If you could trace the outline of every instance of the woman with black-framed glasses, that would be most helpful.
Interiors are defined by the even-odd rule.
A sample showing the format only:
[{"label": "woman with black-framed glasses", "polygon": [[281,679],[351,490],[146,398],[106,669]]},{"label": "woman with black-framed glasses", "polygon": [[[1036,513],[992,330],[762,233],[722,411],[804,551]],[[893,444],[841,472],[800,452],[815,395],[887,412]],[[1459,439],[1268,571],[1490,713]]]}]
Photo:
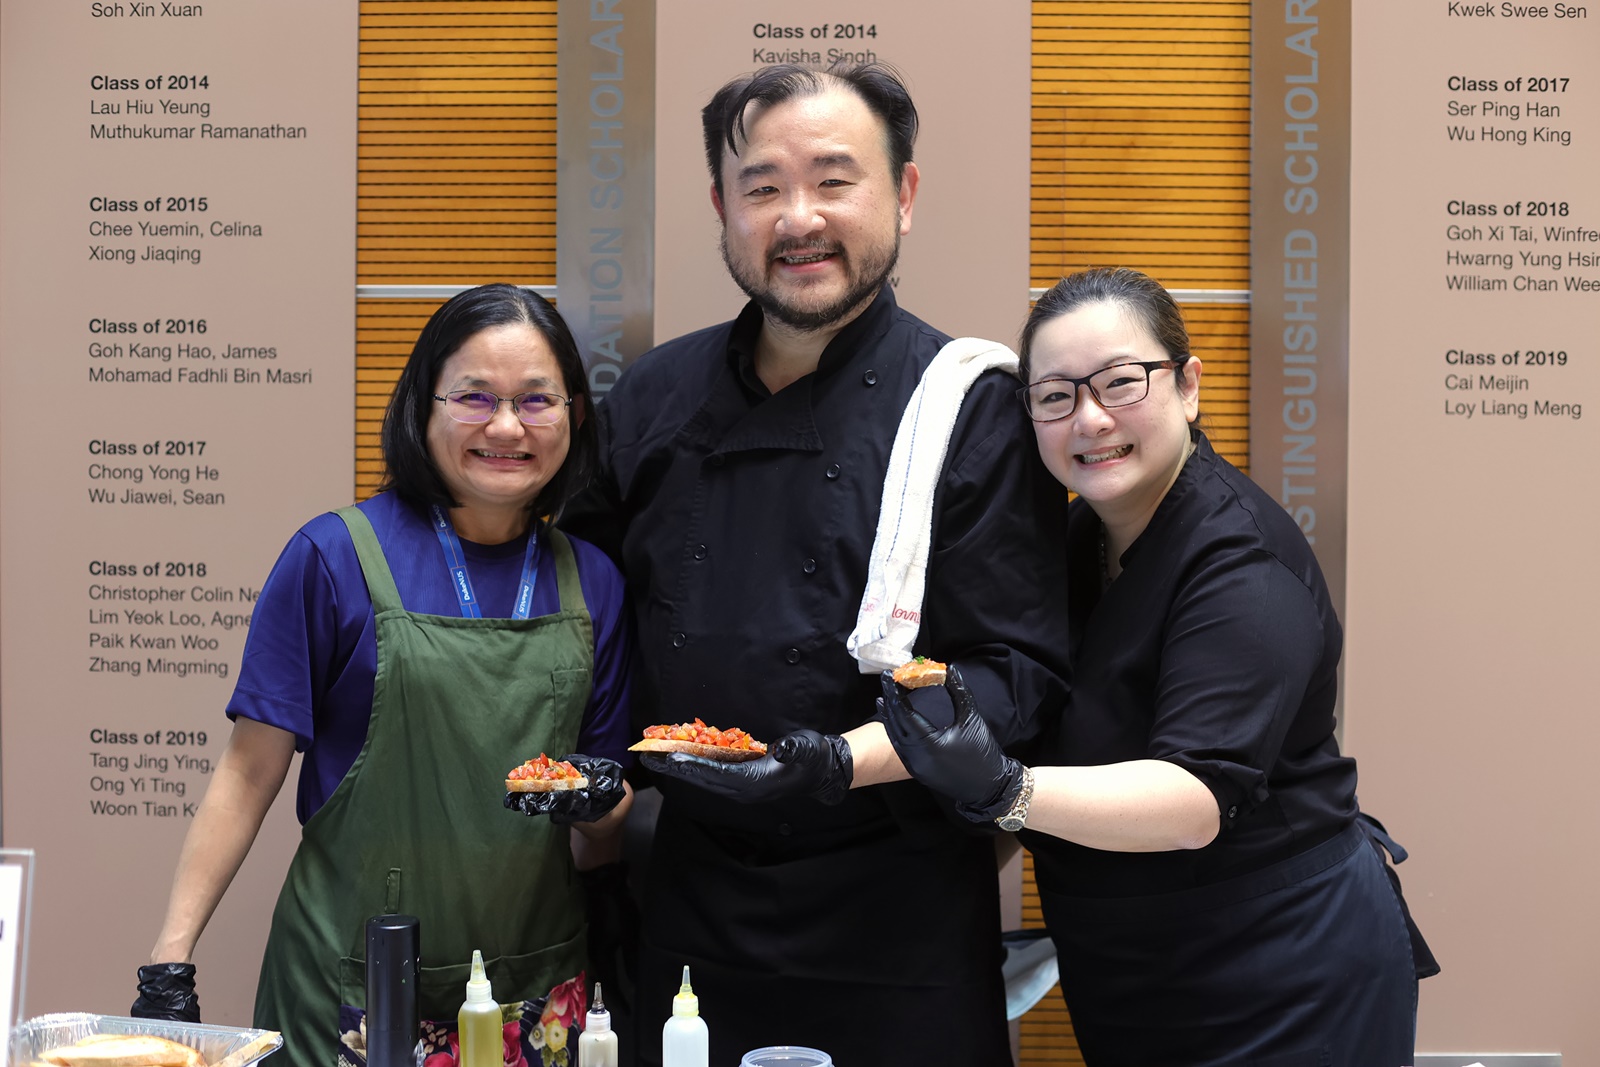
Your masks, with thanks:
[{"label": "woman with black-framed glasses", "polygon": [[883,701],[890,739],[915,778],[952,798],[966,818],[1018,831],[1031,851],[1046,924],[1060,956],[1061,983],[1087,1064],[1180,1067],[1323,1064],[1399,1067],[1413,1061],[1417,979],[1438,969],[1408,916],[1381,847],[1399,861],[1405,854],[1356,805],[1356,763],[1339,752],[1333,716],[1342,631],[1311,547],[1286,510],[1213,450],[1198,427],[1201,361],[1191,356],[1182,317],[1167,291],[1134,270],[1091,270],[1068,277],[1041,298],[1021,334],[1022,398],[1045,465],[1078,497],[1068,511],[1072,694],[1022,761],[999,750],[953,664],[946,683],[956,707],[953,725],[939,727],[920,716],[886,674]]},{"label": "woman with black-framed glasses", "polygon": [[[362,1062],[365,928],[368,917],[402,912],[420,919],[421,967],[417,991],[425,1053],[456,1058],[455,1020],[475,950],[481,950],[496,999],[504,1006],[507,1058],[561,1053],[568,1031],[582,1024],[585,973],[599,966],[585,922],[618,901],[617,834],[632,799],[626,783],[632,645],[620,572],[599,549],[561,533],[552,522],[586,478],[598,449],[586,375],[571,333],[550,304],[521,286],[485,284],[452,297],[426,323],[392,394],[381,433],[386,476],[377,496],[313,519],[292,538],[260,591],[228,715],[234,730],[184,844],[167,912],[132,1014],[198,1021],[191,953],[280,789],[296,749],[304,752],[296,804],[303,834],[275,909],[257,993],[255,1023],[285,1033],[284,1055],[295,1067]],[[514,767],[543,753],[573,762],[589,784],[571,791],[508,794],[502,785]]]}]

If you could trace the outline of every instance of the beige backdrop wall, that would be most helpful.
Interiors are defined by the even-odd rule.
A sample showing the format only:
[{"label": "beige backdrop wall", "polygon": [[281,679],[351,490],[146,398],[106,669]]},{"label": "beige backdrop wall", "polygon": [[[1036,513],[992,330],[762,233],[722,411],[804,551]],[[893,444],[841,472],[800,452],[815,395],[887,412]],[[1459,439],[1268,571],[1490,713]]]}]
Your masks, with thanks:
[{"label": "beige backdrop wall", "polygon": [[1419,1049],[1443,1052],[1561,1052],[1569,1065],[1600,1062],[1592,999],[1600,984],[1600,921],[1593,906],[1600,813],[1591,788],[1600,737],[1592,670],[1600,571],[1592,545],[1597,518],[1593,468],[1600,451],[1600,208],[1600,7],[1556,4],[1407,4],[1359,0],[1353,10],[1351,391],[1346,742],[1362,766],[1362,805],[1385,820],[1415,858],[1401,869],[1412,905],[1445,970],[1422,985]]},{"label": "beige backdrop wall", "polygon": [[[27,1002],[32,1013],[73,1009],[125,1013],[159,927],[179,846],[230,732],[222,711],[233,686],[255,597],[276,555],[301,521],[350,497],[353,346],[354,10],[313,0],[168,5],[7,0],[0,7],[0,486],[0,717],[5,845],[37,850]],[[246,1023],[268,918],[295,837],[291,790],[284,795],[197,953],[208,1020]]]}]

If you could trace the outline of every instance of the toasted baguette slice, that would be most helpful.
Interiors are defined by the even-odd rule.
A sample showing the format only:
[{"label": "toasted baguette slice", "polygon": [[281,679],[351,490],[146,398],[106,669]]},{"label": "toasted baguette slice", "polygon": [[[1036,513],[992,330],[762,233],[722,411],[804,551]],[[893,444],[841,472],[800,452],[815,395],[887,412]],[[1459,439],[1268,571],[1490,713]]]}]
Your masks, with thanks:
[{"label": "toasted baguette slice", "polygon": [[197,1050],[168,1039],[151,1035],[95,1035],[94,1039],[47,1051],[40,1056],[42,1060],[57,1067],[204,1067],[205,1060]]},{"label": "toasted baguette slice", "polygon": [[589,784],[587,776],[554,780],[524,779],[515,780],[507,779],[505,784],[508,792],[520,792],[529,793],[563,791],[587,788]]},{"label": "toasted baguette slice", "polygon": [[[567,761],[552,759],[542,752],[539,757],[524,762],[507,775],[505,781],[507,792],[526,792],[524,793],[567,791],[586,788],[590,781],[579,773],[578,769]],[[557,777],[549,777],[553,773]]]},{"label": "toasted baguette slice", "polygon": [[711,760],[723,762],[744,762],[758,759],[766,754],[766,746],[754,741],[750,749],[734,748],[681,740],[645,739],[630,746],[630,752],[665,753],[681,752]]},{"label": "toasted baguette slice", "polygon": [[941,685],[945,683],[947,672],[947,664],[919,657],[902,665],[894,670],[892,677],[897,684],[909,689]]}]

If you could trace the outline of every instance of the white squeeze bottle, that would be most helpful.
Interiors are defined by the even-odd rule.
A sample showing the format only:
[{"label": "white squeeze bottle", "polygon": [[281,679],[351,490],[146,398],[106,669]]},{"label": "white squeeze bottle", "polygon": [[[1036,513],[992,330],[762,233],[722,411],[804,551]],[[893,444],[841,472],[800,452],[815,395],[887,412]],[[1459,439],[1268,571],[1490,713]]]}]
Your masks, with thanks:
[{"label": "white squeeze bottle", "polygon": [[698,999],[692,991],[689,966],[685,964],[680,992],[673,998],[673,1014],[664,1025],[662,1067],[709,1067],[709,1036],[707,1026],[699,1014]]},{"label": "white squeeze bottle", "polygon": [[474,949],[470,978],[466,985],[466,999],[458,1015],[459,1049],[459,1067],[503,1067],[504,1057],[501,1009],[492,996],[491,984],[486,978],[481,952]]},{"label": "white squeeze bottle", "polygon": [[618,1036],[611,1028],[610,1014],[603,1004],[601,984],[596,981],[594,1003],[586,1014],[585,1027],[578,1044],[578,1067],[618,1067]]}]

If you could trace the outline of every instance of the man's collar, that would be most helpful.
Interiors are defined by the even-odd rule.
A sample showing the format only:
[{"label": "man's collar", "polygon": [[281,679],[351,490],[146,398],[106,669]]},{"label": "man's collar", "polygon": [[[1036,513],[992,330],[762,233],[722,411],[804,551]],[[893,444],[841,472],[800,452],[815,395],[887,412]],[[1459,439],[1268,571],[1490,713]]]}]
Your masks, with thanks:
[{"label": "man's collar", "polygon": [[[886,331],[892,323],[898,309],[892,287],[885,285],[871,303],[830,341],[820,357],[816,374],[825,376],[838,368],[860,349]],[[728,355],[730,366],[746,389],[759,396],[770,395],[770,391],[761,381],[754,365],[756,349],[764,319],[762,311],[754,301],[749,301],[735,320],[730,333]]]}]

